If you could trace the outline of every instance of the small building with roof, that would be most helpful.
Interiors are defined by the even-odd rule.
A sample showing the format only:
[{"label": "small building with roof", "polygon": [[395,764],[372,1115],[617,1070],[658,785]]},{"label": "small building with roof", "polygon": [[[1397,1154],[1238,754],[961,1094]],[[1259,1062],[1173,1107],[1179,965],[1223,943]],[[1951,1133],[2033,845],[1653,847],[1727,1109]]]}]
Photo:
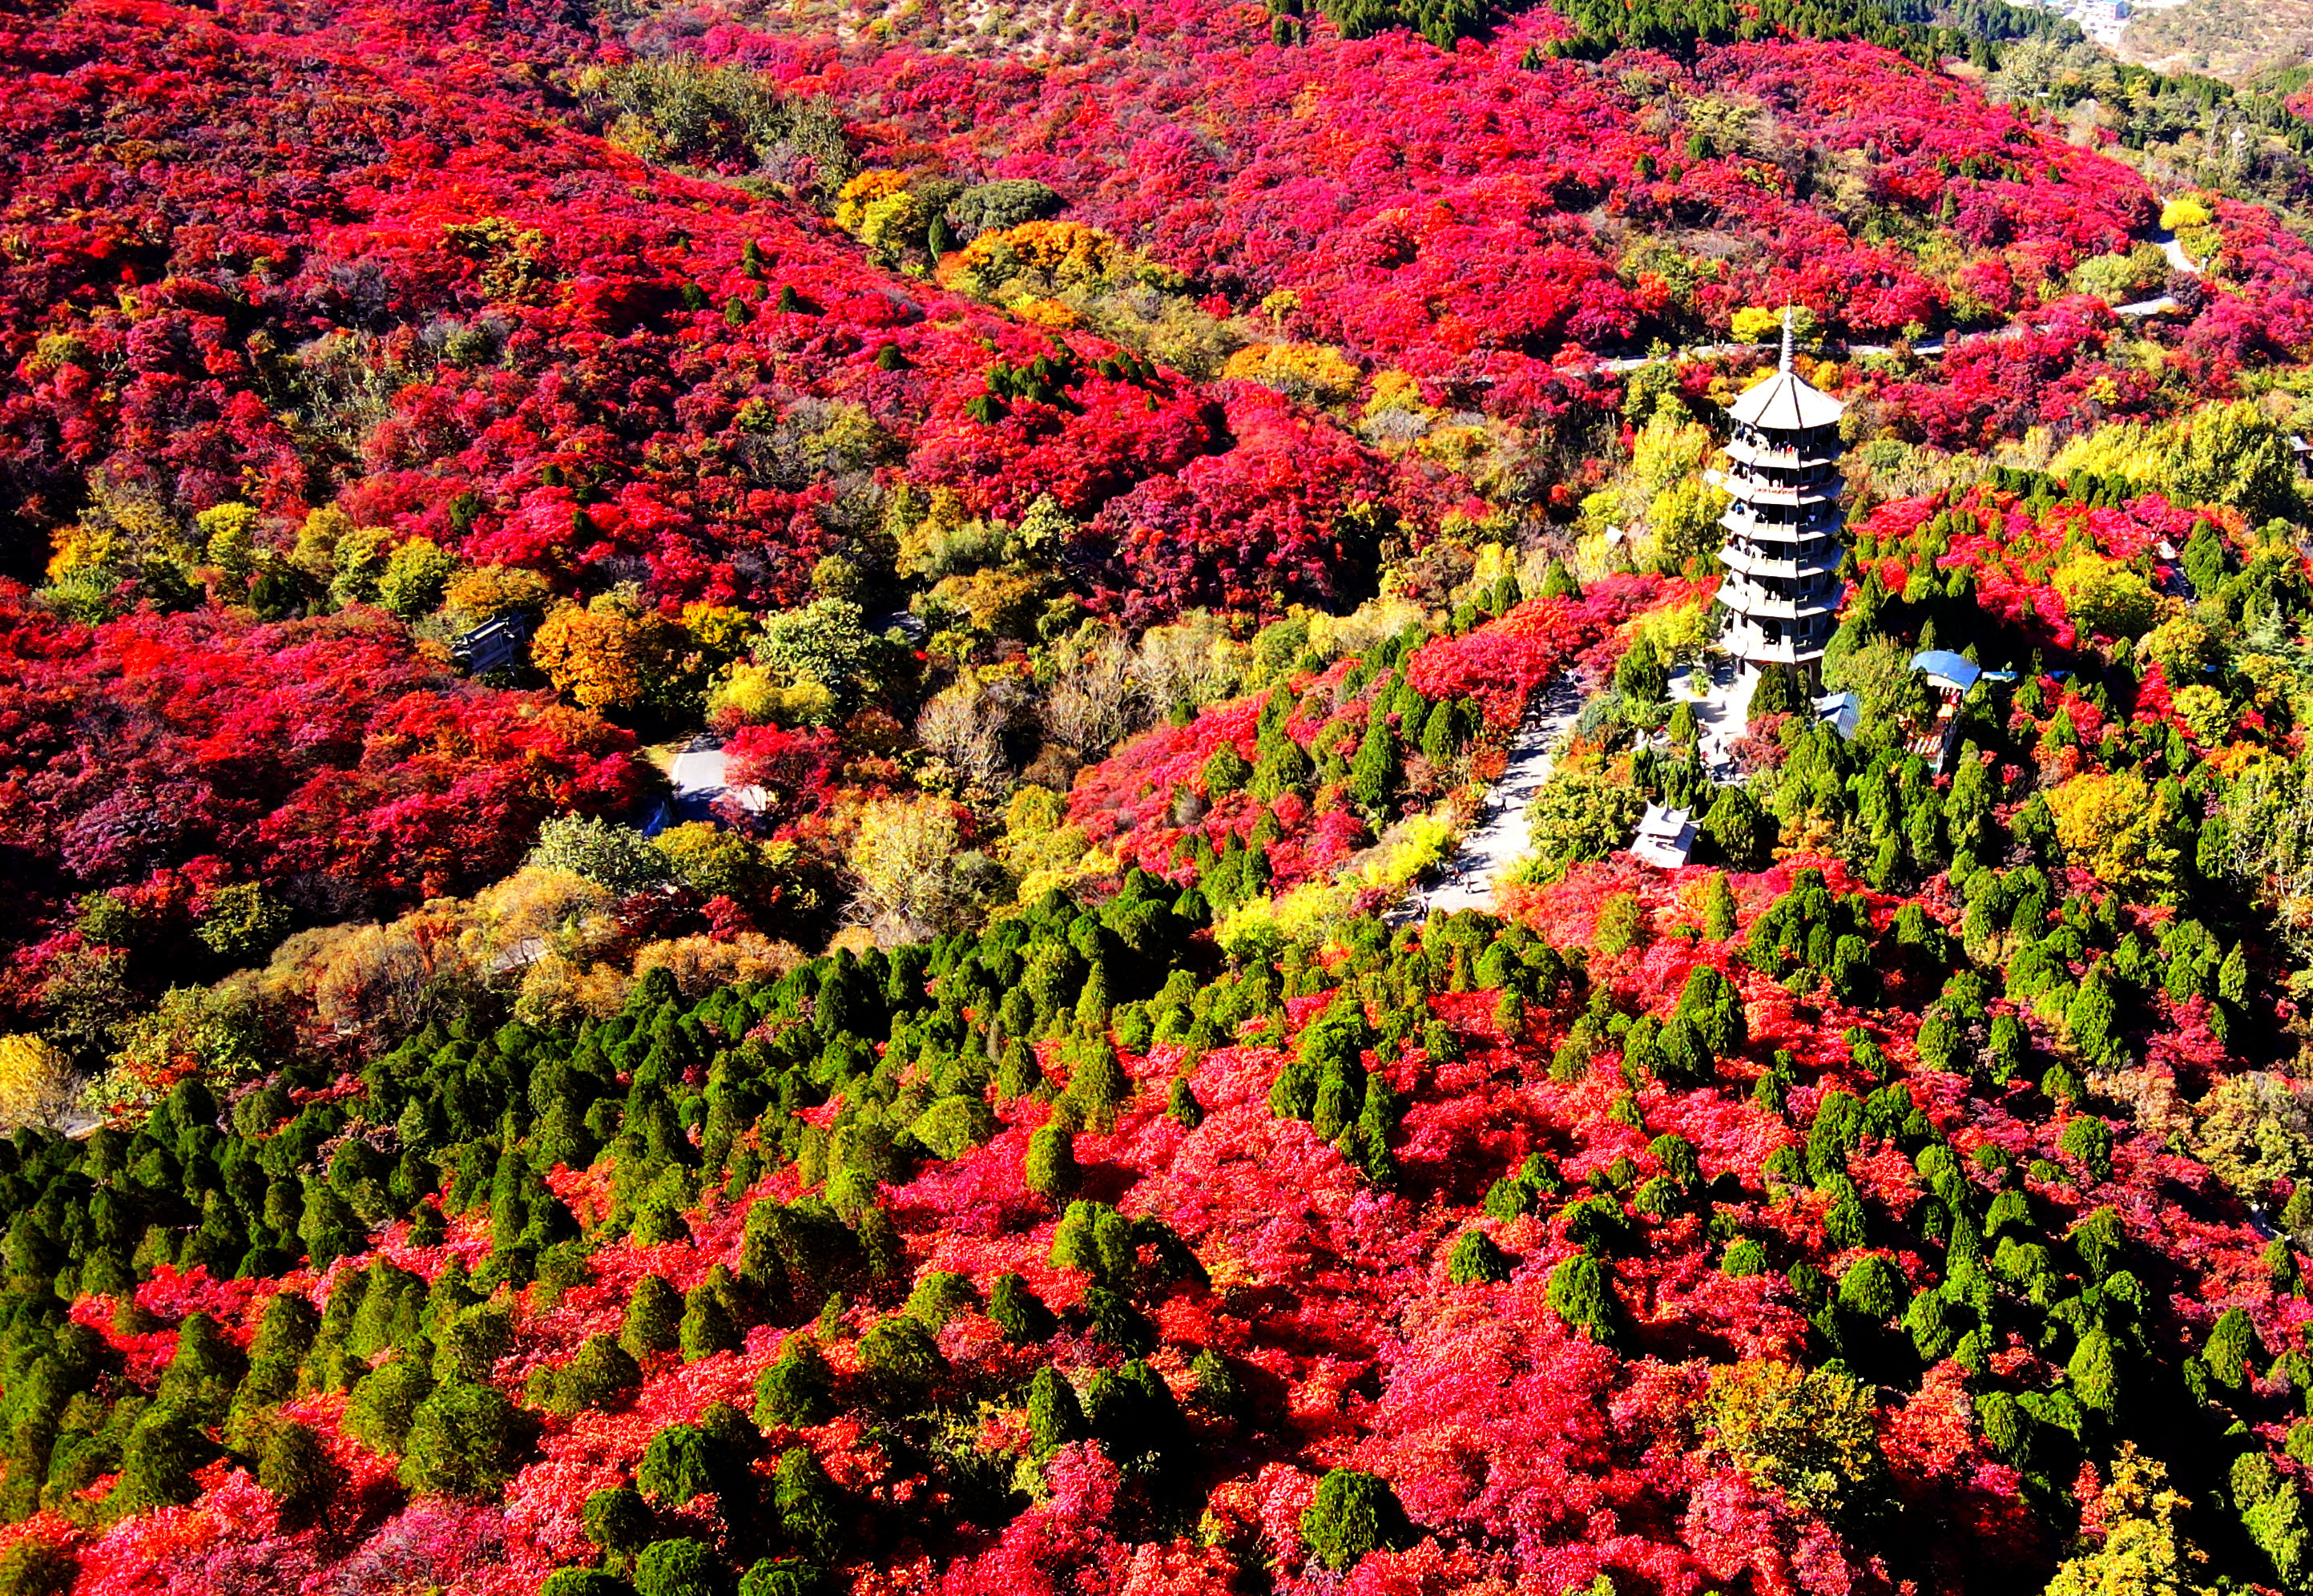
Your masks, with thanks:
[{"label": "small building with roof", "polygon": [[1936,706],[1931,719],[1924,724],[1915,722],[1907,727],[1907,747],[1928,763],[1930,769],[1939,773],[1947,767],[1957,744],[1959,707],[1966,694],[1985,675],[1979,666],[1958,653],[1939,649],[1921,651],[1911,659],[1911,669],[1922,675],[1936,694]]},{"label": "small building with roof", "polygon": [[1640,823],[1630,851],[1643,862],[1667,869],[1683,869],[1690,860],[1697,835],[1691,810],[1682,808],[1667,808],[1649,802]]},{"label": "small building with roof", "polygon": [[1925,675],[1930,686],[1948,693],[1964,696],[1984,674],[1975,663],[1955,652],[1939,649],[1920,652],[1911,660],[1911,668]]},{"label": "small building with roof", "polygon": [[469,675],[480,676],[491,672],[517,667],[526,660],[526,645],[533,629],[532,618],[525,612],[513,612],[487,621],[458,637],[452,645],[452,661]]},{"label": "small building with roof", "polygon": [[1832,727],[1843,740],[1852,741],[1860,729],[1860,701],[1858,695],[1851,691],[1816,698],[1813,701],[1816,722]]}]

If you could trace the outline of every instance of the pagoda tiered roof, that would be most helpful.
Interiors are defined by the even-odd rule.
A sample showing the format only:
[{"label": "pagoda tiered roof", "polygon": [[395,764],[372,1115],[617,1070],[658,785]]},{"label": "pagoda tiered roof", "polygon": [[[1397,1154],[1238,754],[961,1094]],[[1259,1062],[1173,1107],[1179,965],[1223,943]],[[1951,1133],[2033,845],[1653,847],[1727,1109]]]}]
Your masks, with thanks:
[{"label": "pagoda tiered roof", "polygon": [[1729,417],[1736,422],[1773,431],[1807,431],[1836,426],[1845,407],[1786,367],[1745,392],[1729,410]]}]

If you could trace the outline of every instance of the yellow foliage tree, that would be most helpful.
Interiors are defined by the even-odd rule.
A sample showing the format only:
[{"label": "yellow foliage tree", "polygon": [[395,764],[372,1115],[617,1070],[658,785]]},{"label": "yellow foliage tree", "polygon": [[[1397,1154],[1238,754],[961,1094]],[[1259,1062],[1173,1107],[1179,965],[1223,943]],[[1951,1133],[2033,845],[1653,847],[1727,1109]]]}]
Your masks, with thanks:
[{"label": "yellow foliage tree", "polygon": [[1435,418],[1436,411],[1422,404],[1420,382],[1411,375],[1396,369],[1385,369],[1374,375],[1368,399],[1362,410],[1363,419],[1371,421],[1395,411],[1424,423]]},{"label": "yellow foliage tree", "polygon": [[236,575],[245,575],[251,568],[259,513],[253,506],[234,502],[218,505],[198,513],[195,518],[196,533],[208,563]]},{"label": "yellow foliage tree", "polygon": [[1055,331],[1066,331],[1081,325],[1083,320],[1069,305],[1048,296],[1024,296],[1007,306],[1014,315],[1026,323]]},{"label": "yellow foliage tree", "polygon": [[2177,232],[2208,225],[2212,218],[2208,207],[2199,198],[2190,196],[2177,196],[2166,201],[2161,214],[2160,225],[2164,231]]},{"label": "yellow foliage tree", "polygon": [[1118,253],[1115,241],[1106,233],[1067,219],[1031,221],[1005,232],[984,234],[961,251],[960,268],[989,287],[1000,284],[1027,270],[1038,271],[1058,287],[1093,284],[1106,277]]},{"label": "yellow foliage tree", "polygon": [[2142,637],[2137,648],[2138,657],[2158,662],[2162,667],[2172,686],[2194,683],[2207,670],[2222,665],[2223,648],[2207,628],[2188,613],[2180,613],[2161,622]]},{"label": "yellow foliage tree", "polygon": [[753,839],[706,822],[689,822],[665,829],[652,841],[683,884],[708,897],[723,895],[743,900],[769,888],[773,873],[763,845]]},{"label": "yellow foliage tree", "polygon": [[462,624],[474,625],[509,613],[542,606],[550,595],[551,586],[545,575],[527,569],[494,565],[462,571],[451,579],[445,592],[446,604]]},{"label": "yellow foliage tree", "polygon": [[959,865],[965,811],[958,805],[938,798],[881,798],[865,806],[846,860],[857,886],[848,917],[884,945],[925,939],[953,925],[971,902],[970,886]]},{"label": "yellow foliage tree", "polygon": [[0,1128],[11,1129],[51,1124],[72,1102],[76,1077],[69,1056],[43,1038],[31,1034],[0,1035]]},{"label": "yellow foliage tree", "polygon": [[405,620],[416,620],[432,612],[442,601],[447,584],[459,567],[455,558],[429,539],[416,537],[404,542],[392,551],[377,580],[377,596],[385,608]]},{"label": "yellow foliage tree", "polygon": [[2236,506],[2259,524],[2276,517],[2300,518],[2302,502],[2288,428],[2252,400],[2202,406],[2176,426],[2182,435],[2164,459],[2163,489],[2176,503]]},{"label": "yellow foliage tree", "polygon": [[840,228],[857,236],[860,234],[871,207],[880,201],[904,195],[907,179],[902,172],[885,169],[873,169],[860,172],[847,181],[839,191],[833,220]]},{"label": "yellow foliage tree", "polygon": [[101,467],[90,478],[90,499],[78,522],[58,534],[47,573],[52,583],[86,568],[127,568],[150,559],[167,559],[187,563],[201,552],[188,543],[182,526],[166,505],[145,484],[118,477]]},{"label": "yellow foliage tree", "polygon": [[1719,521],[1729,500],[1726,492],[1695,477],[1673,482],[1653,497],[1647,512],[1648,529],[1654,541],[1656,563],[1660,569],[1675,573],[1684,569],[1692,559],[1715,551],[1721,541]]},{"label": "yellow foliage tree", "polygon": [[996,846],[1001,861],[1019,880],[1020,900],[1031,903],[1051,886],[1063,885],[1090,848],[1083,829],[1068,824],[1066,798],[1049,788],[1026,783],[1015,791],[1006,811],[1004,834]]},{"label": "yellow foliage tree", "polygon": [[327,927],[290,938],[277,953],[273,966],[293,965],[304,970],[317,1021],[344,1036],[376,1027],[391,1033],[414,1029],[435,1013],[448,1011],[461,998],[475,973],[459,941],[462,927],[453,909],[427,906],[384,925]]},{"label": "yellow foliage tree", "polygon": [[2239,507],[2254,522],[2295,517],[2302,509],[2287,428],[2252,401],[2205,403],[2186,416],[2159,423],[2110,423],[2065,445],[2049,462],[2048,472],[2062,480],[2084,470],[2106,476],[2121,475],[2139,489],[2159,491],[2178,506],[2218,505]]},{"label": "yellow foliage tree", "polygon": [[2174,708],[2195,742],[2204,748],[2215,748],[2228,740],[2233,728],[2234,716],[2223,695],[2205,685],[2197,684],[2177,690],[2173,698]]},{"label": "yellow foliage tree", "polygon": [[2140,636],[2150,627],[2154,613],[2154,595],[2147,581],[2126,566],[2085,551],[2055,569],[2050,582],[2064,600],[2067,615],[2080,630],[2115,638]]},{"label": "yellow foliage tree", "polygon": [[1704,1459],[1733,1467],[1802,1512],[1834,1515],[1869,1487],[1883,1467],[1878,1444],[1872,1393],[1857,1380],[1831,1368],[1805,1371],[1789,1363],[1756,1358],[1713,1370],[1703,1404]]},{"label": "yellow foliage tree", "polygon": [[567,952],[576,950],[590,957],[612,944],[619,933],[614,913],[617,895],[600,885],[568,871],[526,866],[476,895],[468,926],[460,932],[462,953],[472,965],[501,973],[519,963],[530,943],[553,944]]},{"label": "yellow foliage tree", "polygon": [[2074,286],[2081,292],[2096,295],[2115,304],[2147,298],[2158,293],[2170,270],[2166,256],[2158,246],[2147,243],[2128,251],[2091,257],[2080,262],[2073,270]]},{"label": "yellow foliage tree", "polygon": [[1262,384],[1299,401],[1328,407],[1344,402],[1354,394],[1360,377],[1359,367],[1336,349],[1325,345],[1284,343],[1251,345],[1231,357],[1224,368],[1224,376]]},{"label": "yellow foliage tree", "polygon": [[613,595],[604,595],[583,608],[574,604],[560,606],[549,616],[532,642],[532,659],[557,688],[583,707],[599,710],[640,708],[660,689],[670,664],[670,627],[660,618]]},{"label": "yellow foliage tree", "polygon": [[1416,454],[1471,478],[1473,485],[1485,491],[1481,467],[1494,442],[1485,428],[1473,426],[1447,426],[1434,428],[1413,445]]},{"label": "yellow foliage tree", "polygon": [[866,205],[856,231],[861,242],[882,256],[895,256],[910,248],[923,244],[935,213],[914,195],[900,192],[883,196]]},{"label": "yellow foliage tree", "polygon": [[706,710],[710,722],[721,728],[739,725],[832,725],[839,714],[834,693],[822,683],[806,680],[789,686],[770,668],[743,661],[709,692]]},{"label": "yellow foliage tree", "polygon": [[317,581],[329,581],[336,570],[336,551],[339,542],[355,533],[356,527],[348,514],[332,504],[311,510],[302,524],[291,558],[293,564]]},{"label": "yellow foliage tree", "polygon": [[[1735,312],[1729,332],[1733,340],[1741,344],[1779,341],[1784,312],[1781,309],[1763,306],[1747,306]],[[1790,312],[1796,338],[1803,341],[1812,340],[1819,328],[1819,321],[1813,312],[1802,306],[1793,306]]]},{"label": "yellow foliage tree", "polygon": [[1643,614],[1631,623],[1631,636],[1633,646],[1641,639],[1652,645],[1658,657],[1668,663],[1691,658],[1700,653],[1707,639],[1710,601],[1704,600],[1685,605],[1667,608]]},{"label": "yellow foliage tree", "polygon": [[718,987],[741,982],[778,978],[804,963],[804,954],[794,944],[744,931],[726,942],[701,934],[649,943],[638,951],[633,966],[638,980],[655,968],[667,968],[686,998],[698,999]]},{"label": "yellow foliage tree", "polygon": [[711,660],[730,660],[745,654],[753,628],[753,620],[750,613],[734,606],[695,603],[683,606],[680,622],[692,647]]},{"label": "yellow foliage tree", "polygon": [[1667,486],[1697,472],[1714,446],[1711,432],[1675,407],[1659,407],[1633,441],[1627,486],[1633,516]]},{"label": "yellow foliage tree", "polygon": [[391,556],[391,531],[383,527],[348,526],[335,542],[331,592],[342,604],[372,603],[378,598],[378,584]]},{"label": "yellow foliage tree", "polygon": [[517,1019],[542,1029],[566,1028],[590,1019],[604,1019],[620,1009],[633,987],[629,973],[616,960],[588,963],[550,948],[523,969],[513,1012]]},{"label": "yellow foliage tree", "polygon": [[2061,1565],[2044,1596],[2194,1596],[2206,1588],[2194,1574],[2206,1556],[2182,1536],[2176,1521],[2187,1501],[2166,1483],[2165,1467],[2156,1459],[2142,1457],[2132,1442],[2124,1442],[2114,1464],[2112,1482],[2100,1495],[2103,1544]]},{"label": "yellow foliage tree", "polygon": [[2168,884],[2176,864],[2173,850],[2163,843],[2160,813],[2154,789],[2141,774],[2133,772],[2084,772],[2071,778],[2047,796],[2060,842],[2074,862],[2090,869],[2102,883],[2117,887],[2159,888]]},{"label": "yellow foliage tree", "polygon": [[933,587],[934,595],[967,612],[976,629],[995,635],[1032,636],[1033,623],[1041,612],[1049,584],[1046,578],[1002,570],[984,569],[972,574],[946,577]]}]

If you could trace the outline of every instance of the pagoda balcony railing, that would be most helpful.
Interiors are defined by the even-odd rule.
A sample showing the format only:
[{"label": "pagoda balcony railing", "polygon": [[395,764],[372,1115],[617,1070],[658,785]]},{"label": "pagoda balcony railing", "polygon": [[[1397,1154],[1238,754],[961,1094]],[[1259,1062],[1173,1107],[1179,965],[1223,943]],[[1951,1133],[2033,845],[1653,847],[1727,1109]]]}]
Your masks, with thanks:
[{"label": "pagoda balcony railing", "polygon": [[[1732,528],[1721,547],[1737,550],[1754,560],[1780,561],[1821,570],[1836,569],[1845,552],[1845,545],[1834,537],[1820,534],[1803,536],[1761,537],[1756,527]],[[1765,530],[1786,533],[1805,530],[1771,526]]]},{"label": "pagoda balcony railing", "polygon": [[1733,595],[1756,597],[1781,603],[1797,603],[1805,607],[1835,607],[1843,586],[1834,575],[1819,573],[1797,580],[1755,579],[1740,573],[1730,575],[1722,584],[1721,592]]},{"label": "pagoda balcony railing", "polygon": [[1836,503],[1843,485],[1834,477],[1819,481],[1783,482],[1746,472],[1720,472],[1715,470],[1706,472],[1706,480],[1739,499],[1791,505],[1809,503],[1828,504]]},{"label": "pagoda balcony railing", "polygon": [[1799,429],[1778,427],[1763,427],[1754,423],[1737,423],[1730,440],[1754,448],[1791,451],[1816,458],[1834,458],[1842,449],[1835,426]]},{"label": "pagoda balcony railing", "polygon": [[1826,576],[1837,570],[1842,552],[1837,545],[1826,540],[1819,549],[1799,551],[1795,558],[1779,558],[1734,540],[1723,544],[1719,558],[1730,569],[1754,579],[1772,578],[1789,582]]},{"label": "pagoda balcony railing", "polygon": [[1800,542],[1819,538],[1828,541],[1835,538],[1844,520],[1835,502],[1817,501],[1807,514],[1783,518],[1760,513],[1755,506],[1737,497],[1722,514],[1719,523],[1730,531],[1755,539],[1764,538],[1780,542]]},{"label": "pagoda balcony railing", "polygon": [[1777,640],[1770,641],[1760,629],[1732,622],[1720,631],[1719,646],[1738,658],[1755,663],[1780,663],[1799,666],[1821,659],[1825,654],[1828,637],[1794,637],[1788,631]]},{"label": "pagoda balcony railing", "polygon": [[1749,458],[1730,449],[1728,454],[1735,469],[1724,473],[1733,480],[1747,480],[1777,488],[1821,491],[1829,497],[1842,493],[1845,484],[1840,473],[1827,463],[1763,458]]},{"label": "pagoda balcony railing", "polygon": [[1721,601],[1730,612],[1756,619],[1792,622],[1807,617],[1829,616],[1833,612],[1833,595],[1779,594],[1754,588],[1739,593],[1720,592]]},{"label": "pagoda balcony railing", "polygon": [[1836,465],[1837,454],[1802,445],[1747,438],[1739,435],[1728,443],[1725,451],[1731,460],[1753,465],[1784,470],[1828,468]]}]

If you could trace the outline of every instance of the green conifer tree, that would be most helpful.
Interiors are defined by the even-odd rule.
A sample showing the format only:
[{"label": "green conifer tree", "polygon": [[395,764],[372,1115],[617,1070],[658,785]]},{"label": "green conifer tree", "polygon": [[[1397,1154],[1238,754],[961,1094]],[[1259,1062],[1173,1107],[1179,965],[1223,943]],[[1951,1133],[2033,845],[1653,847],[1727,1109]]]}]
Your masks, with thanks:
[{"label": "green conifer tree", "polygon": [[685,1362],[696,1362],[718,1352],[736,1352],[743,1348],[743,1335],[722,1292],[712,1283],[703,1282],[683,1295],[683,1309],[677,1329],[677,1343]]},{"label": "green conifer tree", "polygon": [[833,1486],[807,1448],[793,1448],[782,1454],[774,1481],[774,1499],[780,1530],[785,1538],[824,1565],[833,1562],[841,1548],[840,1500]]},{"label": "green conifer tree", "polygon": [[833,1371],[814,1339],[806,1334],[789,1336],[778,1360],[761,1375],[756,1387],[755,1424],[766,1431],[778,1427],[799,1428],[822,1424],[835,1413]]},{"label": "green conifer tree", "polygon": [[680,1327],[686,1308],[683,1299],[662,1275],[646,1274],[636,1283],[623,1318],[619,1343],[629,1354],[640,1360],[652,1354],[674,1350],[680,1346]]},{"label": "green conifer tree", "polygon": [[1448,1258],[1448,1280],[1455,1285],[1485,1284],[1508,1279],[1510,1262],[1490,1235],[1482,1230],[1473,1229],[1465,1231],[1456,1241]]},{"label": "green conifer tree", "polygon": [[1373,1474],[1347,1468],[1334,1468],[1322,1479],[1313,1504],[1304,1512],[1300,1523],[1301,1536],[1317,1559],[1338,1573],[1351,1569],[1371,1551],[1397,1548],[1410,1538],[1403,1506],[1388,1482]]},{"label": "green conifer tree", "polygon": [[716,1442],[704,1430],[687,1423],[664,1425],[651,1439],[637,1468],[637,1486],[646,1498],[665,1507],[681,1507],[719,1488]]},{"label": "green conifer tree", "polygon": [[1037,1455],[1043,1456],[1069,1442],[1087,1439],[1091,1433],[1074,1387],[1057,1369],[1048,1364],[1038,1369],[1031,1382],[1028,1406],[1033,1442]]},{"label": "green conifer tree", "polygon": [[518,1466],[522,1428],[520,1415],[509,1399],[494,1387],[456,1380],[438,1387],[418,1406],[402,1448],[399,1477],[410,1491],[486,1498],[498,1492]]},{"label": "green conifer tree", "polygon": [[1051,1120],[1032,1134],[1025,1156],[1025,1183],[1029,1190],[1050,1201],[1060,1201],[1071,1195],[1077,1188],[1082,1176],[1075,1156],[1073,1133],[1056,1120]]},{"label": "green conifer tree", "polygon": [[989,1317],[1015,1345],[1037,1345],[1048,1339],[1059,1327],[1057,1319],[1019,1274],[1010,1271],[998,1277],[989,1292]]},{"label": "green conifer tree", "polygon": [[1703,927],[1706,937],[1715,941],[1731,940],[1738,932],[1737,904],[1724,871],[1713,871],[1705,895]]},{"label": "green conifer tree", "polygon": [[1605,1264],[1585,1253],[1563,1260],[1553,1269],[1545,1292],[1548,1304],[1566,1324],[1597,1342],[1609,1345],[1617,1335],[1622,1317],[1620,1301]]},{"label": "green conifer tree", "polygon": [[1350,800],[1374,820],[1385,816],[1396,795],[1403,776],[1395,738],[1385,716],[1376,712],[1370,714],[1357,754],[1352,762],[1346,790]]}]

